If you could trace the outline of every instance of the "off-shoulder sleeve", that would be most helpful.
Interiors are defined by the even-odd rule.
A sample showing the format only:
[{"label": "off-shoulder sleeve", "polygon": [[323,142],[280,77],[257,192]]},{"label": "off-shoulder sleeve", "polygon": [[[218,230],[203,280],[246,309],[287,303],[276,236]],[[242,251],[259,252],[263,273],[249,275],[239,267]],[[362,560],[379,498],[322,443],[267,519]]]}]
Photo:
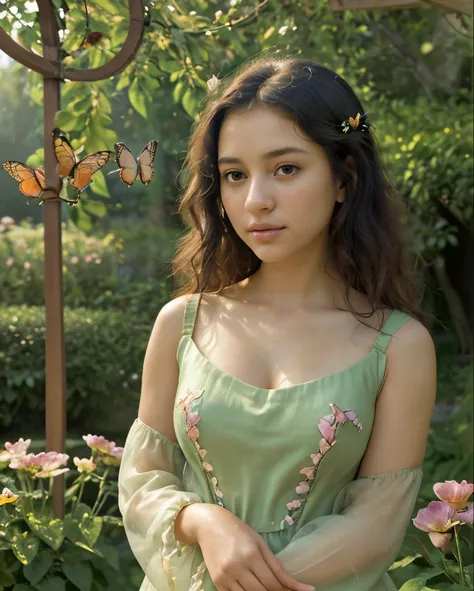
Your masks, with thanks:
[{"label": "off-shoulder sleeve", "polygon": [[180,447],[164,435],[147,426],[140,419],[136,419],[129,432],[125,445],[118,479],[119,495],[119,508],[122,515],[126,534],[131,548],[150,583],[159,591],[188,591],[193,574],[192,569],[193,557],[198,545],[185,545],[176,540],[174,532],[174,522],[180,510],[194,502],[203,502],[198,494],[182,491],[182,477],[185,461],[185,457]]},{"label": "off-shoulder sleeve", "polygon": [[[406,531],[422,481],[422,468],[421,466],[382,474],[360,477],[346,485],[337,496],[332,514],[314,519],[303,526],[284,549],[276,555],[285,570],[299,581],[316,587],[317,591],[367,591],[378,588],[377,584],[396,558]],[[396,588],[392,584],[382,588]]]}]

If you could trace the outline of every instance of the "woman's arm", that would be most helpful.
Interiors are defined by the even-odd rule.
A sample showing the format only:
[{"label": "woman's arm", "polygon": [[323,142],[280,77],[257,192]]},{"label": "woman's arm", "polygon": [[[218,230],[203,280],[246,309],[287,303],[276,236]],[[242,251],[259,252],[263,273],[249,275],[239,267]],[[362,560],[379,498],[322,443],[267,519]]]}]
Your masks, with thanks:
[{"label": "woman's arm", "polygon": [[284,569],[302,582],[314,585],[318,591],[369,591],[395,559],[403,539],[421,483],[423,462],[436,393],[436,362],[433,342],[428,332],[418,321],[411,318],[392,338],[387,351],[386,379],[378,398],[372,434],[356,480],[348,484],[337,497],[333,514],[316,519],[303,526],[288,546],[277,555]]},{"label": "woman's arm", "polygon": [[173,423],[173,410],[178,381],[177,347],[181,336],[186,296],[171,301],[162,308],[154,325],[145,356],[142,379],[142,389],[138,417],[131,428],[126,442],[119,475],[119,507],[122,514],[125,530],[132,550],[150,582],[158,590],[188,591],[193,574],[192,563],[197,546],[182,544],[175,538],[174,523],[179,511],[189,505],[203,502],[199,495],[183,491],[182,477],[185,461],[184,455],[176,440]]}]

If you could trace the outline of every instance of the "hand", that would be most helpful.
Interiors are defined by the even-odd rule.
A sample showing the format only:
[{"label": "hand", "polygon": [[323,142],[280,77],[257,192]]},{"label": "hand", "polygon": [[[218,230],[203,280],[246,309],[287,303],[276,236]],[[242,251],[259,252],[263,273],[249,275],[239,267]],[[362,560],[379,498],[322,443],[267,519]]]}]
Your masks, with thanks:
[{"label": "hand", "polygon": [[213,582],[219,591],[314,591],[314,587],[299,582],[292,576],[285,572],[279,561],[259,534],[229,511],[218,506],[209,504],[204,508],[205,514],[196,527],[196,539],[201,549],[206,567]]}]

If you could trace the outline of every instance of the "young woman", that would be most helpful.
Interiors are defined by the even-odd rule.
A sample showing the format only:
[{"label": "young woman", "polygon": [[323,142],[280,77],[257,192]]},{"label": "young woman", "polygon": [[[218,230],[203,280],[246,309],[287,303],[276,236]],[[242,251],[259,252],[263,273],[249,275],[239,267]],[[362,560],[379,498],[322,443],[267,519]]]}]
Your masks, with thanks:
[{"label": "young woman", "polygon": [[308,60],[265,58],[252,63],[212,93],[191,138],[187,167],[189,181],[180,203],[180,212],[190,227],[174,259],[174,274],[185,281],[179,293],[158,313],[145,358],[139,412],[127,438],[119,480],[120,506],[130,545],[146,575],[141,590],[176,591],[382,591],[396,589],[386,571],[398,553],[419,490],[427,436],[435,398],[436,372],[433,342],[418,309],[415,284],[408,274],[395,198],[383,174],[371,126],[358,99],[347,83],[333,72]]}]

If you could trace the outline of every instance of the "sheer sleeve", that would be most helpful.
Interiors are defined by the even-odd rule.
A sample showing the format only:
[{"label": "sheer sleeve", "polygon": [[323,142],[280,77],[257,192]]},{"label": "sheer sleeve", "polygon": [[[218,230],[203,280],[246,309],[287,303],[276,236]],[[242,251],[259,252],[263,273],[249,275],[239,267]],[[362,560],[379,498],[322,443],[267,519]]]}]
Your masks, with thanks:
[{"label": "sheer sleeve", "polygon": [[[359,477],[344,487],[336,498],[332,514],[314,519],[303,526],[284,549],[276,555],[285,570],[299,581],[316,587],[317,591],[367,591],[380,588],[375,586],[396,558],[405,534],[421,484],[423,471],[421,466],[377,475]],[[396,589],[391,583],[388,588]]]},{"label": "sheer sleeve", "polygon": [[174,522],[180,510],[194,502],[203,502],[198,494],[182,491],[182,477],[185,461],[185,457],[180,447],[164,435],[147,426],[140,419],[136,419],[129,432],[125,445],[119,476],[119,508],[122,515],[126,534],[131,548],[150,583],[158,590],[188,591],[193,576],[192,567],[194,554],[198,545],[185,545],[176,540],[174,533]]}]

